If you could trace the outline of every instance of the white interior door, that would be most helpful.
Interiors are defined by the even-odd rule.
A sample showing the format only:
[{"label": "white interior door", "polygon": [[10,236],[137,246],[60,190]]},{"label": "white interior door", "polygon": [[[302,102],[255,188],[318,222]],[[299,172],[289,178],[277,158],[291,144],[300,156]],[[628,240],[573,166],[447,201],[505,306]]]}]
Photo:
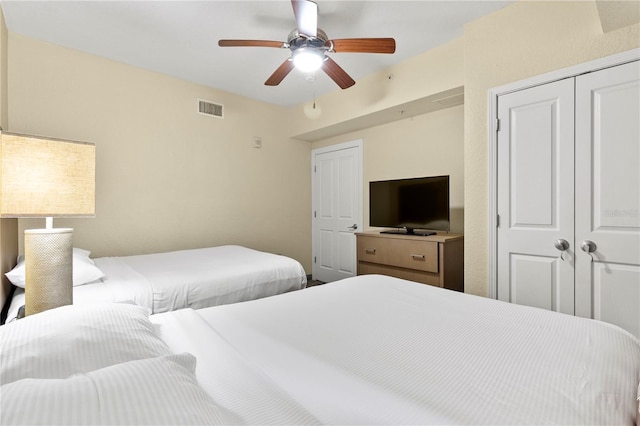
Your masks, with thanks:
[{"label": "white interior door", "polygon": [[313,243],[313,258],[312,275],[314,279],[326,282],[334,281],[356,275],[356,245],[354,233],[362,228],[362,145],[361,140],[314,150],[312,154],[313,180],[313,228],[312,233]]},{"label": "white interior door", "polygon": [[580,245],[591,240],[594,251],[589,254],[577,248],[576,275],[576,315],[598,319],[616,324],[640,337],[640,92],[640,62],[630,63],[576,77],[576,244]]},{"label": "white interior door", "polygon": [[497,190],[499,223],[497,235],[497,296],[500,300],[574,314],[574,250],[573,246],[574,234],[574,79],[568,79],[500,96],[498,100],[499,131],[498,136]]}]

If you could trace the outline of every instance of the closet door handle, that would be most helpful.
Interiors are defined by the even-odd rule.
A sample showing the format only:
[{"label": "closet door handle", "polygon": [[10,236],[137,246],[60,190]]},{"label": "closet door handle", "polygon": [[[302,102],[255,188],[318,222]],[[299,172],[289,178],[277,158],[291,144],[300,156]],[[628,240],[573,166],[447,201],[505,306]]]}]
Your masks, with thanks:
[{"label": "closet door handle", "polygon": [[597,250],[597,246],[594,242],[589,240],[584,240],[581,245],[581,249],[585,252],[590,254],[591,253],[596,251]]},{"label": "closet door handle", "polygon": [[597,249],[597,245],[592,241],[588,240],[584,240],[581,244],[581,249],[591,257],[591,261],[594,262],[594,258],[592,253],[596,251]]},{"label": "closet door handle", "polygon": [[561,251],[561,254],[560,259],[564,261],[564,252],[569,249],[570,245],[568,241],[564,239],[558,239],[554,242],[554,246],[557,250]]},{"label": "closet door handle", "polygon": [[560,251],[566,251],[568,248],[569,250],[570,245],[567,240],[563,239],[557,239],[554,243],[555,248],[559,250]]}]

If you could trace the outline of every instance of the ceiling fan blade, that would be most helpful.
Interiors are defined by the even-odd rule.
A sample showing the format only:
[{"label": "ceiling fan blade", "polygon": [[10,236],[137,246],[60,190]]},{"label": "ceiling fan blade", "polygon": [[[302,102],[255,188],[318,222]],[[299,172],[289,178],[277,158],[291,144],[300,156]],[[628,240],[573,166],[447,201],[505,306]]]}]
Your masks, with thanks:
[{"label": "ceiling fan blade", "polygon": [[355,82],[337,63],[327,56],[325,61],[323,62],[322,69],[337,85],[343,89],[353,86]]},{"label": "ceiling fan blade", "polygon": [[282,63],[270,77],[266,80],[264,84],[270,86],[276,86],[293,70],[294,66],[293,62],[289,58]]},{"label": "ceiling fan blade", "polygon": [[317,27],[318,7],[315,2],[308,0],[291,0],[295,17],[296,18],[297,28],[299,33],[308,37],[313,38],[317,37]]},{"label": "ceiling fan blade", "polygon": [[337,53],[346,53],[350,52],[357,53],[382,53],[391,54],[395,52],[396,44],[394,38],[351,38],[347,39],[340,39],[328,40],[324,46]]},{"label": "ceiling fan blade", "polygon": [[218,41],[218,45],[221,47],[267,47],[284,48],[288,48],[288,44],[284,42],[277,41],[259,40],[227,40],[223,39]]}]

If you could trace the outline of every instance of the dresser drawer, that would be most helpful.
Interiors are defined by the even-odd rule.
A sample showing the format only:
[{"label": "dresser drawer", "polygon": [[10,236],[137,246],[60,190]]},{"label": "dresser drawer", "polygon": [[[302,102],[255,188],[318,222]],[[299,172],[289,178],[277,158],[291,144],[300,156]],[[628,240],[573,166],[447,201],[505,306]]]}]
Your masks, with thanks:
[{"label": "dresser drawer", "polygon": [[359,236],[357,241],[358,259],[361,262],[367,262],[386,265],[392,265],[397,267],[438,273],[438,243],[433,241],[422,241],[418,239],[406,239],[384,238],[365,236]]},{"label": "dresser drawer", "polygon": [[422,237],[399,234],[371,232],[356,234],[357,244],[357,275],[376,274],[387,275],[457,291],[464,291],[464,239],[462,234],[439,234]]},{"label": "dresser drawer", "polygon": [[435,273],[413,269],[399,268],[393,266],[371,263],[361,262],[358,266],[358,275],[374,274],[385,275],[408,280],[439,287],[443,287],[439,273]]}]

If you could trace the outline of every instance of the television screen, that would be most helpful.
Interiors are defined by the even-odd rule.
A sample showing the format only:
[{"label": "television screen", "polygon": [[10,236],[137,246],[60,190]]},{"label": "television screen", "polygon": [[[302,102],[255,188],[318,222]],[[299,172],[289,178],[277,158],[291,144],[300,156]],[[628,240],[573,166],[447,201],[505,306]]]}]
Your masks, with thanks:
[{"label": "television screen", "polygon": [[396,228],[403,228],[403,233],[427,235],[435,232],[421,232],[415,230],[432,231],[449,231],[450,227],[449,204],[449,176],[435,176],[430,177],[377,181],[370,182],[369,188],[370,206],[370,226]]}]

